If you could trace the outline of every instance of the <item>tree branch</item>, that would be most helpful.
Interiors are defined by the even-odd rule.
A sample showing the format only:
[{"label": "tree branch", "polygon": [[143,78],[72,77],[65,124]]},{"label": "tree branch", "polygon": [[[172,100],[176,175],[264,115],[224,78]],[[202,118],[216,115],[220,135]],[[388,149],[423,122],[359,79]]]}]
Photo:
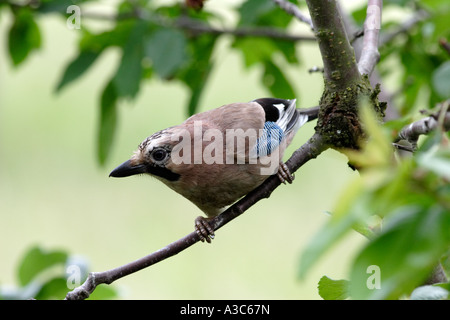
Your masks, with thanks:
[{"label": "tree branch", "polygon": [[366,19],[364,25],[364,39],[363,46],[360,59],[358,63],[358,67],[360,74],[365,74],[370,75],[372,72],[376,64],[378,63],[380,56],[378,49],[379,34],[381,25],[382,0],[368,0],[367,14]]},{"label": "tree branch", "polygon": [[[66,300],[82,300],[88,298],[98,285],[103,284],[109,284],[121,278],[150,266],[177,254],[198,242],[200,239],[197,232],[193,232],[180,239],[142,258],[122,266],[107,271],[90,273],[86,281],[81,285],[66,295]],[[218,216],[213,219],[209,222],[213,229],[217,230],[229,222],[243,213],[261,199],[268,198],[271,194],[281,183],[278,177],[275,175],[269,177],[264,183],[255,189]],[[320,136],[315,133],[311,139],[294,152],[286,164],[290,171],[293,173],[304,164],[308,161],[315,158],[327,148]]]},{"label": "tree branch", "polygon": [[289,14],[294,16],[295,17],[300,21],[308,24],[313,31],[314,28],[311,19],[311,18],[303,14],[298,7],[294,4],[290,2],[283,0],[274,0],[272,1],[278,5],[278,6]]},{"label": "tree branch", "polygon": [[450,117],[449,104],[447,101],[446,107],[442,109],[440,113],[422,119],[412,123],[404,127],[399,133],[397,138],[395,142],[402,140],[408,141],[412,146],[414,151],[417,147],[418,140],[421,135],[425,135],[439,128],[445,131],[450,131]]},{"label": "tree branch", "polygon": [[201,34],[205,33],[219,35],[225,34],[240,37],[266,37],[276,39],[296,42],[299,41],[316,41],[315,37],[304,35],[299,35],[289,34],[276,28],[258,27],[260,28],[217,28],[185,16],[175,19],[171,19],[158,15],[145,13],[138,10],[136,12],[120,14],[108,14],[93,12],[86,12],[82,11],[82,17],[87,19],[100,20],[117,21],[129,19],[138,19],[149,22],[162,27],[177,28],[196,34]]},{"label": "tree branch", "polygon": [[335,91],[345,89],[360,79],[361,77],[356,64],[354,51],[349,42],[342,20],[338,6],[336,1],[306,0],[313,24],[316,38],[318,39],[319,47],[324,65],[324,78],[328,82],[327,89]]}]

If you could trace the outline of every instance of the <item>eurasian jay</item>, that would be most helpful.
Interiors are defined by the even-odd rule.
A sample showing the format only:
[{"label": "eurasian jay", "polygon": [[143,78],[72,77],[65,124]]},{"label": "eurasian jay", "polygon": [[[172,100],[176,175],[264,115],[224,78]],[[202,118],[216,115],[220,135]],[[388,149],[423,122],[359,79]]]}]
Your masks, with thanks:
[{"label": "eurasian jay", "polygon": [[260,98],[247,103],[231,103],[209,111],[193,115],[181,124],[159,131],[148,137],[141,143],[130,159],[117,167],[109,175],[113,177],[123,177],[139,174],[149,174],[155,177],[199,207],[209,218],[199,217],[195,220],[195,229],[202,241],[211,242],[215,232],[208,223],[208,220],[218,215],[227,207],[257,187],[270,175],[277,174],[281,181],[292,183],[293,177],[282,160],[285,149],[291,142],[298,129],[308,121],[308,115],[301,113],[296,107],[296,99],[288,100],[272,98]]}]

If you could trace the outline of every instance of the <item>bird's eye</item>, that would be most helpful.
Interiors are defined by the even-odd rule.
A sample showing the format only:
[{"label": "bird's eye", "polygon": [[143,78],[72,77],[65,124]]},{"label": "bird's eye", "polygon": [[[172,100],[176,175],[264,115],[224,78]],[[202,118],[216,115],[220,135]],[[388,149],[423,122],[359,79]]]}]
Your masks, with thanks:
[{"label": "bird's eye", "polygon": [[166,158],[168,154],[166,150],[161,148],[158,148],[153,151],[151,156],[155,162],[160,162],[166,159]]}]

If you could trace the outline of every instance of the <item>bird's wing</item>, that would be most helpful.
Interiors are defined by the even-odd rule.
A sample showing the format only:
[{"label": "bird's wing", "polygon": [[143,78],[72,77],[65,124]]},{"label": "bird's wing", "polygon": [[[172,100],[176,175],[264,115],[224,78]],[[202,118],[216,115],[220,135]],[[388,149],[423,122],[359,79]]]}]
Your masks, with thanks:
[{"label": "bird's wing", "polygon": [[264,126],[263,133],[259,138],[253,151],[253,154],[259,158],[260,157],[268,155],[277,148],[286,137],[292,137],[301,126],[307,122],[308,116],[298,112],[295,99],[289,100],[273,98],[262,98],[254,100],[254,101],[261,105],[265,111],[266,121]]}]

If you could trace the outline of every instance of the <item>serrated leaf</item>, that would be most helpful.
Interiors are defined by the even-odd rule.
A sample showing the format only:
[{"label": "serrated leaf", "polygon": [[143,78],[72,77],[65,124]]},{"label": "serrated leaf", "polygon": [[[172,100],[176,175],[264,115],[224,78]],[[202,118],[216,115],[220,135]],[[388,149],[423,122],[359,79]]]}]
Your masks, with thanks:
[{"label": "serrated leaf", "polygon": [[39,247],[33,247],[26,253],[19,266],[18,271],[18,278],[20,285],[24,286],[31,282],[37,275],[46,269],[51,267],[57,264],[64,264],[66,261],[68,256],[66,252],[60,251],[46,251]]},{"label": "serrated leaf", "polygon": [[324,275],[320,280],[318,284],[318,288],[319,294],[324,300],[344,300],[349,297],[349,293],[348,289],[349,285],[349,280],[334,280]]},{"label": "serrated leaf", "polygon": [[110,152],[113,142],[114,135],[117,121],[117,92],[113,81],[110,81],[107,85],[103,91],[101,98],[101,102],[100,121],[98,135],[98,157],[100,164],[104,164]]},{"label": "serrated leaf", "polygon": [[26,8],[22,8],[15,14],[13,23],[9,31],[8,45],[10,56],[14,65],[17,66],[24,61],[33,50],[40,48],[41,44],[41,37],[39,29],[30,10]]}]

